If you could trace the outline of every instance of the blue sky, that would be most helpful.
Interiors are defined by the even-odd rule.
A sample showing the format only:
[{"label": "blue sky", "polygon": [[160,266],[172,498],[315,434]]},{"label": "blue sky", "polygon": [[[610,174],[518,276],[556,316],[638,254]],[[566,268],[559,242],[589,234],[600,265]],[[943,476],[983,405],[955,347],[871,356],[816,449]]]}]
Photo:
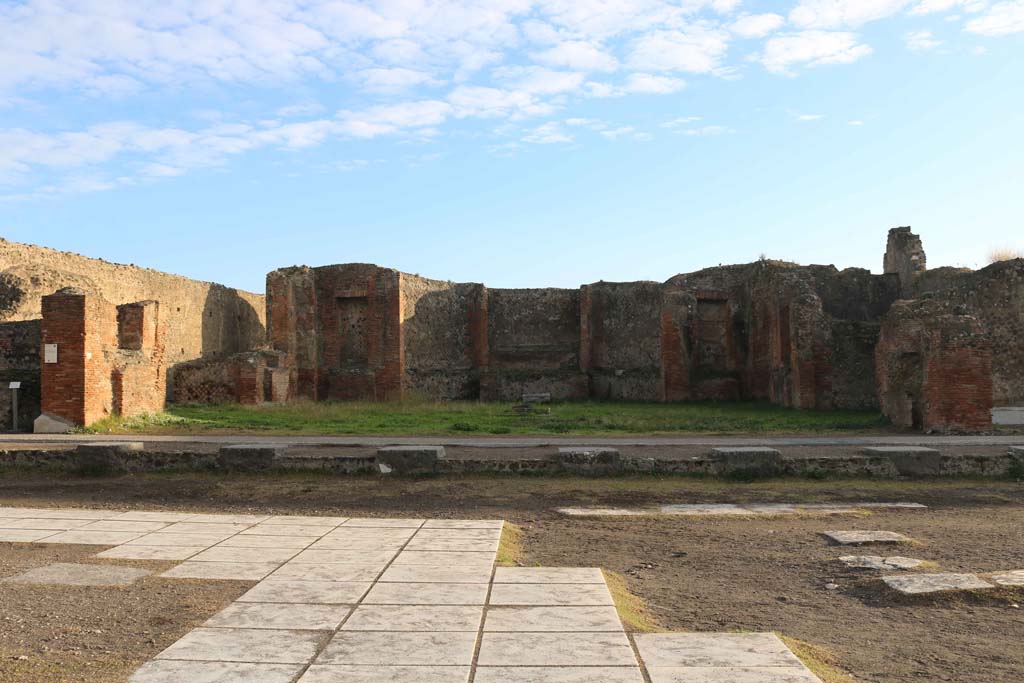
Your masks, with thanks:
[{"label": "blue sky", "polygon": [[264,272],[284,265],[368,261],[436,278],[504,286],[573,286],[598,280],[663,279],[702,267],[768,257],[879,269],[887,228],[910,224],[923,236],[931,265],[982,266],[992,247],[1024,247],[1024,0],[682,0],[479,0],[475,2],[286,0],[251,2],[0,0],[0,236],[262,291]]}]

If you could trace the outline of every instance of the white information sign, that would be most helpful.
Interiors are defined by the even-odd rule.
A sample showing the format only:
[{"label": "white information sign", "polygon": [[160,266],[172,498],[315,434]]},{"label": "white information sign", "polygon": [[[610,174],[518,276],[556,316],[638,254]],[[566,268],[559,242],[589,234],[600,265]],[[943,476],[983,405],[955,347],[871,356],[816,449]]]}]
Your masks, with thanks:
[{"label": "white information sign", "polygon": [[12,389],[20,389],[21,387],[21,382],[19,381],[13,381],[9,383],[9,388]]},{"label": "white information sign", "polygon": [[58,344],[44,344],[44,363],[49,364],[54,364],[58,362]]}]

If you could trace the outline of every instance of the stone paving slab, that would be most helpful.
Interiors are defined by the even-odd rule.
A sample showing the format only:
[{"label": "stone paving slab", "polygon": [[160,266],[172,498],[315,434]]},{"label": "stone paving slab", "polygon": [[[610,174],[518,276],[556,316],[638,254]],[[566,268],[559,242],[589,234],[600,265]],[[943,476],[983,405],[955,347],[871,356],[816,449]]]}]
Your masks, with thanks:
[{"label": "stone paving slab", "polygon": [[222,662],[197,662],[166,660],[154,660],[147,663],[137,670],[129,680],[129,683],[291,683],[304,666],[295,664],[265,664]]},{"label": "stone paving slab", "polygon": [[820,679],[804,667],[687,667],[685,668],[648,668],[652,683],[821,683]]},{"label": "stone paving slab", "polygon": [[350,520],[346,517],[318,516],[294,515],[275,515],[261,522],[261,524],[272,525],[309,525],[336,526]]},{"label": "stone paving slab", "polygon": [[373,632],[339,631],[316,660],[317,664],[363,665],[468,666],[472,664],[477,634],[473,632],[439,632],[427,633],[405,632]]},{"label": "stone paving slab", "polygon": [[486,601],[489,584],[483,583],[476,584],[468,583],[380,583],[375,584],[363,600],[363,604],[422,605],[483,605]]},{"label": "stone paving slab", "polygon": [[342,627],[342,631],[413,631],[426,632],[467,631],[476,632],[480,629],[484,608],[476,606],[449,606],[359,605]]},{"label": "stone paving slab", "polygon": [[398,565],[453,566],[451,565],[479,567],[483,566],[488,568],[494,564],[494,553],[488,552],[460,551],[414,551],[404,550],[395,557],[393,564]]},{"label": "stone paving slab", "polygon": [[165,578],[183,578],[256,581],[264,578],[280,566],[276,563],[254,562],[249,563],[237,562],[194,562],[189,560],[159,575]]},{"label": "stone paving slab", "polygon": [[418,528],[423,525],[426,520],[422,519],[384,518],[351,518],[342,525],[345,527],[367,527],[390,528]]},{"label": "stone paving slab", "polygon": [[489,552],[498,551],[499,540],[464,539],[450,538],[431,538],[420,540],[415,538],[405,547],[409,550],[436,551],[466,551]]},{"label": "stone paving slab", "polygon": [[380,582],[415,583],[489,583],[491,575],[490,567],[440,566],[414,565],[391,565],[380,577]]},{"label": "stone paving slab", "polygon": [[957,573],[934,573],[932,574],[911,574],[882,577],[884,582],[891,588],[901,593],[911,595],[931,594],[940,592],[991,589],[993,585],[973,574]]},{"label": "stone paving slab", "polygon": [[229,537],[216,545],[220,548],[228,547],[235,548],[251,548],[293,549],[297,552],[306,548],[316,541],[317,537],[305,536],[256,536],[239,534]]},{"label": "stone paving slab", "polygon": [[153,546],[131,545],[120,545],[97,554],[96,557],[114,559],[151,560],[162,560],[167,561],[184,560],[204,550],[205,546]]},{"label": "stone paving slab", "polygon": [[191,561],[196,562],[261,562],[268,563],[272,562],[282,564],[297,555],[301,551],[297,549],[285,548],[256,548],[215,546],[204,551],[193,557]]},{"label": "stone paving slab", "polygon": [[300,678],[299,683],[467,683],[470,673],[470,667],[440,666],[356,666],[314,665]]},{"label": "stone paving slab", "polygon": [[143,533],[135,532],[103,531],[85,531],[73,530],[60,533],[46,539],[48,543],[92,545],[119,545],[140,537]]},{"label": "stone paving slab", "polygon": [[41,530],[19,529],[4,529],[0,528],[0,542],[38,542],[61,533],[59,530]]},{"label": "stone paving slab", "polygon": [[371,582],[354,582],[295,580],[264,580],[238,598],[237,602],[248,603],[288,603],[311,604],[356,604],[366,594],[372,584]]},{"label": "stone paving slab", "polygon": [[308,536],[316,539],[332,531],[336,527],[330,526],[304,525],[286,525],[262,523],[245,529],[239,532],[239,535],[274,536],[280,536],[284,537],[293,536]]},{"label": "stone paving slab", "polygon": [[801,667],[802,663],[776,635],[769,633],[656,633],[635,635],[635,640],[640,656],[648,668],[669,667]]},{"label": "stone paving slab", "polygon": [[290,630],[213,628],[200,627],[192,630],[157,656],[158,660],[171,660],[299,664],[304,664],[312,660],[316,653],[322,636],[319,632]]},{"label": "stone paving slab", "polygon": [[166,533],[153,533],[136,537],[123,545],[170,546],[199,546],[210,547],[232,537],[230,534],[188,534]]},{"label": "stone paving slab", "polygon": [[1020,586],[1024,586],[1024,570],[1011,570],[992,574],[990,577],[993,582],[999,585],[1013,587]]},{"label": "stone paving slab", "polygon": [[539,583],[596,584],[605,585],[605,579],[602,571],[598,568],[564,567],[499,567],[495,569],[494,583]]},{"label": "stone paving slab", "polygon": [[502,530],[505,523],[501,520],[474,520],[432,519],[426,521],[423,525],[422,529],[487,529]]},{"label": "stone paving slab", "polygon": [[377,563],[382,565],[391,561],[397,552],[392,550],[345,549],[337,548],[315,548],[311,547],[297,554],[292,558],[291,563],[300,564],[311,563],[315,564],[328,563],[371,564]]},{"label": "stone paving slab", "polygon": [[216,514],[194,514],[188,521],[198,523],[215,523],[222,524],[226,523],[248,525],[258,524],[270,518],[270,515],[228,514]]},{"label": "stone paving slab", "polygon": [[578,667],[481,667],[477,669],[473,683],[644,683],[639,667]]},{"label": "stone paving slab", "polygon": [[913,558],[898,556],[891,556],[887,557],[877,556],[842,556],[837,559],[847,566],[853,568],[862,568],[878,570],[908,570],[921,566],[925,561]]},{"label": "stone paving slab", "polygon": [[835,543],[841,545],[889,544],[912,543],[913,539],[899,533],[888,531],[845,530],[841,531],[827,531],[822,534]]},{"label": "stone paving slab", "polygon": [[484,632],[622,632],[623,627],[615,606],[504,607],[494,606],[488,610],[484,625]]},{"label": "stone paving slab", "polygon": [[490,600],[491,605],[555,606],[560,605],[579,606],[614,605],[609,589],[604,584],[493,584]]},{"label": "stone paving slab", "polygon": [[46,585],[91,586],[127,586],[144,577],[154,573],[148,570],[110,565],[79,564],[69,563],[56,563],[34,568],[13,576],[2,579],[2,582],[11,583]]},{"label": "stone paving slab", "polygon": [[138,532],[142,533],[147,532],[153,532],[168,526],[166,522],[127,520],[98,520],[87,523],[79,529],[83,531],[115,531]]},{"label": "stone paving slab", "polygon": [[290,562],[281,566],[269,577],[267,581],[286,580],[331,581],[344,582],[374,582],[383,569],[385,564],[376,564],[364,565],[345,563],[296,563]]},{"label": "stone paving slab", "polygon": [[351,611],[351,607],[340,605],[256,603],[235,602],[205,622],[204,627],[219,627],[257,629],[323,630],[334,631]]},{"label": "stone paving slab", "polygon": [[384,540],[368,538],[344,538],[336,537],[328,538],[324,537],[314,542],[310,548],[329,550],[348,550],[389,551],[393,554],[402,549],[406,542],[402,540]]},{"label": "stone paving slab", "polygon": [[192,513],[136,511],[129,511],[121,513],[109,518],[115,520],[140,521],[148,521],[163,522],[167,524],[188,520],[196,515]]},{"label": "stone paving slab", "polygon": [[478,659],[478,666],[577,666],[583,661],[592,666],[637,666],[636,657],[624,633],[492,633],[483,633]]},{"label": "stone paving slab", "polygon": [[189,521],[173,523],[159,530],[158,533],[191,534],[198,534],[209,535],[214,534],[233,535],[247,529],[251,525],[235,523],[202,523],[189,520]]},{"label": "stone paving slab", "polygon": [[33,518],[9,519],[0,520],[0,528],[5,529],[57,530],[69,530],[85,526],[93,523],[93,520],[68,520],[48,518]]}]

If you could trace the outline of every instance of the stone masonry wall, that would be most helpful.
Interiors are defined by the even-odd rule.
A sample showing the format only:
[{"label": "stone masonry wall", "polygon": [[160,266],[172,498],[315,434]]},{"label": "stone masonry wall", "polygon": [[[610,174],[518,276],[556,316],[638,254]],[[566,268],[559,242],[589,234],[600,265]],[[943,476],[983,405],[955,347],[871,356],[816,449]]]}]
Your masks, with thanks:
[{"label": "stone masonry wall", "polygon": [[935,315],[969,315],[975,317],[992,346],[992,378],[993,402],[995,406],[1024,405],[1024,312],[1024,259],[1014,259],[993,264],[978,271],[945,269],[933,276],[934,271],[928,271],[919,281],[918,299],[928,302],[928,308]]},{"label": "stone masonry wall", "polygon": [[[173,384],[173,365],[204,356],[222,356],[256,347],[264,343],[265,296],[129,265],[121,265],[43,247],[16,243],[0,239],[0,324],[40,319],[42,315],[42,298],[68,286],[99,296],[114,305],[150,300],[160,301],[162,320],[166,336],[164,384]],[[33,405],[38,415],[38,404],[30,398],[41,393],[39,372],[25,365],[21,369],[26,405]],[[40,341],[36,340],[37,354]]]},{"label": "stone masonry wall", "polygon": [[13,425],[11,392],[8,385],[12,382],[21,382],[21,388],[18,392],[19,431],[31,430],[33,421],[40,413],[40,363],[39,350],[41,346],[42,332],[40,319],[11,322],[0,322],[0,431],[8,430]]},{"label": "stone masonry wall", "polygon": [[479,366],[487,354],[486,321],[487,289],[480,284],[458,284],[428,279],[413,275],[401,274],[401,307],[403,346],[403,389],[406,396],[447,399],[471,399],[480,395]]},{"label": "stone masonry wall", "polygon": [[56,347],[55,363],[44,358],[41,369],[41,412],[73,424],[88,425],[111,415],[129,416],[163,410],[166,398],[165,334],[160,323],[160,305],[153,301],[115,306],[98,295],[72,288],[66,288],[42,298],[42,343]]},{"label": "stone masonry wall", "polygon": [[876,350],[877,384],[883,411],[895,425],[933,431],[974,431],[987,428],[991,425],[993,348],[985,329],[976,317],[945,312],[941,303],[909,300],[897,303],[885,318]]}]

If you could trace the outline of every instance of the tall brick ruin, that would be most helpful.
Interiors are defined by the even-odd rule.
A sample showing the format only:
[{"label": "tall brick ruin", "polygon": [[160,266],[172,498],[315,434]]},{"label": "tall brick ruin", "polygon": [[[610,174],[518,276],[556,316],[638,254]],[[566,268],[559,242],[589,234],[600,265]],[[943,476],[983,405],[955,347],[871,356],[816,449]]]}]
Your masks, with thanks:
[{"label": "tall brick ruin", "polygon": [[[0,379],[37,376],[43,412],[82,425],[111,414],[127,415],[162,409],[166,400],[185,403],[408,399],[514,401],[527,393],[547,392],[556,400],[595,399],[658,401],[761,400],[795,408],[880,410],[898,425],[934,431],[981,430],[991,425],[991,408],[1024,403],[1024,260],[1001,262],[979,271],[948,268],[928,270],[921,239],[906,227],[890,230],[882,275],[862,269],[768,261],[710,268],[659,282],[593,283],[574,289],[494,289],[481,284],[438,281],[368,264],[284,268],[268,273],[265,298],[187,279],[0,241]],[[46,344],[59,347],[57,363],[41,362]],[[10,266],[11,251],[33,257]],[[136,285],[117,288],[118,277]]]},{"label": "tall brick ruin", "polygon": [[[199,358],[223,358],[265,344],[265,296],[133,266],[122,265],[37,246],[20,244],[0,239],[0,431],[12,424],[9,382],[19,382],[19,426],[30,428],[44,410],[49,414],[43,422],[57,429],[93,421],[114,413],[130,415],[162,409],[171,393],[177,366]],[[56,344],[56,363],[46,363],[44,339],[51,348]],[[81,348],[83,355],[80,364],[75,355]],[[60,293],[47,304],[44,300]]]}]

